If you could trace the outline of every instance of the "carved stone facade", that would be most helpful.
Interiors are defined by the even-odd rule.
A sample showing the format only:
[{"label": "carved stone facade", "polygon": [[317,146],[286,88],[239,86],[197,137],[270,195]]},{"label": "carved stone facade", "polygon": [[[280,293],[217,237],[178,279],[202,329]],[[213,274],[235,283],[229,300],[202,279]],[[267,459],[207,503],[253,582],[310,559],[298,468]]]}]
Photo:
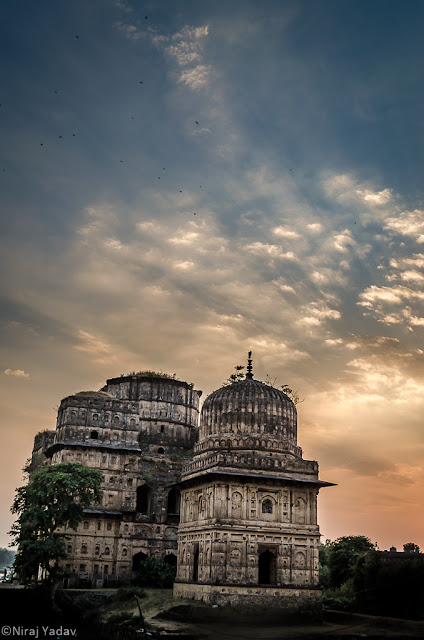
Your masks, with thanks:
[{"label": "carved stone facade", "polygon": [[85,511],[84,519],[77,531],[67,530],[67,558],[64,564],[67,576],[65,583],[70,586],[76,585],[107,586],[128,582],[138,560],[151,556],[175,564],[177,559],[177,530],[179,519],[180,496],[176,484],[180,477],[183,461],[190,458],[193,446],[198,437],[198,423],[200,391],[194,390],[192,385],[162,376],[137,375],[109,379],[101,391],[81,392],[63,399],[58,410],[56,430],[39,434],[35,437],[33,454],[44,453],[49,463],[77,462],[103,471],[103,502]]},{"label": "carved stone facade", "polygon": [[178,534],[178,569],[174,592],[177,596],[201,599],[211,604],[245,607],[278,607],[289,612],[319,610],[321,599],[318,570],[318,551],[320,536],[317,520],[317,497],[319,489],[330,484],[318,480],[318,463],[302,459],[302,452],[297,443],[297,409],[285,393],[253,379],[250,371],[245,380],[219,389],[206,399],[201,412],[199,441],[195,446],[193,459],[184,466],[181,482],[181,516]]},{"label": "carved stone facade", "polygon": [[246,379],[214,391],[204,402],[199,423],[199,400],[201,393],[190,384],[158,375],[133,375],[110,379],[99,392],[81,392],[63,399],[59,407],[56,430],[36,435],[33,454],[44,453],[51,464],[67,461],[79,462],[104,472],[103,502],[85,511],[83,521],[76,532],[68,529],[67,558],[64,563],[68,585],[108,586],[128,582],[139,560],[150,556],[178,564],[174,593],[178,596],[201,599],[208,603],[221,605],[278,607],[288,611],[314,610],[320,606],[318,567],[319,528],[317,522],[317,497],[319,489],[330,484],[318,480],[318,463],[302,459],[302,450],[297,444],[297,409],[285,393],[252,378],[250,360]]}]

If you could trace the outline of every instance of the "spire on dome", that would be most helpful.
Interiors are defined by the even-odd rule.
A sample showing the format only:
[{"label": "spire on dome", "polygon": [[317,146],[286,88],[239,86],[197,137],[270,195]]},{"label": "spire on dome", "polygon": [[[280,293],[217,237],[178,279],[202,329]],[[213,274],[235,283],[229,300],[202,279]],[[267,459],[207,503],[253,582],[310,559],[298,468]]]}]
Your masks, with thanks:
[{"label": "spire on dome", "polygon": [[247,368],[246,379],[253,379],[252,366],[252,353],[250,350],[248,353],[248,361]]}]

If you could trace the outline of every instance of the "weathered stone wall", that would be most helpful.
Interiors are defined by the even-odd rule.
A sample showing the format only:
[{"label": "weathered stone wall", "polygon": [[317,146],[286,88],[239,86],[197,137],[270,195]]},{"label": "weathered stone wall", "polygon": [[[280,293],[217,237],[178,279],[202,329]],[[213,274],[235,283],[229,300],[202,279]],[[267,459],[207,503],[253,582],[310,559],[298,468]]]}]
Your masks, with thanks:
[{"label": "weathered stone wall", "polygon": [[174,488],[181,475],[182,464],[187,460],[197,436],[198,407],[200,394],[186,383],[168,379],[135,378],[131,377],[108,380],[103,392],[84,392],[62,399],[58,413],[56,431],[38,435],[34,444],[34,452],[44,452],[50,464],[65,462],[79,462],[87,466],[101,470],[103,474],[103,500],[86,511],[84,520],[76,532],[67,530],[70,539],[68,543],[68,557],[64,563],[71,584],[77,584],[80,580],[97,586],[119,580],[124,581],[130,578],[134,555],[141,553],[162,560],[170,554],[177,555],[177,530],[179,519],[179,492]]},{"label": "weathered stone wall", "polygon": [[201,600],[209,604],[225,607],[229,606],[251,613],[260,608],[266,613],[277,608],[284,614],[299,614],[320,615],[322,603],[322,592],[318,589],[287,588],[265,587],[221,586],[201,584],[195,586],[176,582],[174,586],[174,595],[178,597]]}]

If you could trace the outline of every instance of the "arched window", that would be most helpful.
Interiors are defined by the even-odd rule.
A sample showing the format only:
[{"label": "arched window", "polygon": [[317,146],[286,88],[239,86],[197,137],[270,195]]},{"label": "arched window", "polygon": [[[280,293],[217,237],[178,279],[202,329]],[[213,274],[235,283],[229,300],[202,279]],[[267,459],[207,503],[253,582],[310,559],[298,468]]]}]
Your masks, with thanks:
[{"label": "arched window", "polygon": [[95,550],[95,555],[99,555],[100,553],[100,549],[99,545],[96,545]]},{"label": "arched window", "polygon": [[90,434],[90,438],[93,439],[98,439],[98,431],[92,430]]},{"label": "arched window", "polygon": [[106,547],[104,553],[104,555],[110,555],[110,548],[108,547]]},{"label": "arched window", "polygon": [[107,529],[109,532],[112,528],[112,524],[113,523],[109,522],[107,524]]},{"label": "arched window", "polygon": [[83,529],[86,530],[89,528],[89,523],[88,521],[84,521],[83,525]]},{"label": "arched window", "polygon": [[265,499],[262,503],[262,513],[264,513],[271,514],[273,511],[273,504],[271,500],[269,499]]},{"label": "arched window", "polygon": [[87,545],[85,544],[83,544],[81,548],[81,552],[82,554],[86,554],[87,552]]},{"label": "arched window", "polygon": [[72,553],[72,545],[68,545],[67,548],[67,552],[68,554]]},{"label": "arched window", "polygon": [[165,428],[164,425],[161,425],[160,430],[161,433],[164,433]]},{"label": "arched window", "polygon": [[175,515],[180,513],[180,493],[177,489],[173,488],[168,492],[167,509],[167,515]]},{"label": "arched window", "polygon": [[145,514],[149,513],[150,509],[151,491],[147,484],[137,487],[137,494],[136,511],[140,513]]},{"label": "arched window", "polygon": [[164,454],[165,452],[163,447],[159,447],[157,451],[158,454]]},{"label": "arched window", "polygon": [[125,548],[123,548],[122,553],[123,556],[127,556],[127,549]]}]

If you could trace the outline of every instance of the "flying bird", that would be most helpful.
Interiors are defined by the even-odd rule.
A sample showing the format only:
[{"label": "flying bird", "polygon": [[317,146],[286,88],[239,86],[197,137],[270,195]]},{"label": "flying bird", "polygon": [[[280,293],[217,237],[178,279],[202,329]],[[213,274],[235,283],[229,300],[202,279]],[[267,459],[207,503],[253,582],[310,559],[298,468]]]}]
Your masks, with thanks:
[{"label": "flying bird", "polygon": [[60,138],[58,139],[62,139],[62,136],[61,135],[57,136]]},{"label": "flying bird", "polygon": [[74,36],[76,37],[74,38],[79,39],[79,36],[77,35]]},{"label": "flying bird", "polygon": [[178,191],[181,193],[182,193],[182,190]]},{"label": "flying bird", "polygon": [[143,82],[141,81],[138,82],[141,84],[143,84]]},{"label": "flying bird", "polygon": [[195,121],[196,125],[199,125],[199,122],[197,121]]}]

